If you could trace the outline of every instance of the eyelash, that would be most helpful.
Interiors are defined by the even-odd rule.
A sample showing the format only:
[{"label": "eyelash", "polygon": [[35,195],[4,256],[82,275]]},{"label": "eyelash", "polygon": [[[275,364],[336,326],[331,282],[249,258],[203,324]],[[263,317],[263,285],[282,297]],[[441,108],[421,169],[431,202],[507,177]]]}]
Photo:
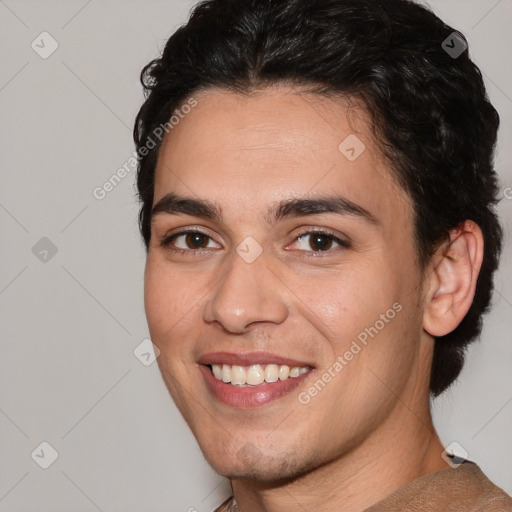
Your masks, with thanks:
[{"label": "eyelash", "polygon": [[[309,257],[318,257],[324,254],[331,253],[337,249],[348,249],[352,247],[349,241],[339,238],[334,232],[324,229],[311,229],[298,234],[295,238],[294,242],[305,236],[317,234],[326,236],[339,245],[338,247],[324,251],[310,251],[298,250],[301,252],[307,253]],[[170,247],[170,244],[177,238],[184,235],[198,233],[212,240],[213,240],[208,234],[198,229],[187,229],[164,238],[160,243],[161,247],[171,250],[180,254],[185,254],[200,255],[210,251],[207,249],[185,249]]]}]

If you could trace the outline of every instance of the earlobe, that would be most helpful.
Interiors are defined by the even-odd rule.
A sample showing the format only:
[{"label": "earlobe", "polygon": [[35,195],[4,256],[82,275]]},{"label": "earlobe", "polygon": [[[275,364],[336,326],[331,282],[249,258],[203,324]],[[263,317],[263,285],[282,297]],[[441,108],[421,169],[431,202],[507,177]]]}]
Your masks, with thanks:
[{"label": "earlobe", "polygon": [[483,236],[480,228],[475,222],[467,220],[451,231],[449,239],[439,247],[432,259],[433,263],[432,269],[428,277],[427,291],[425,301],[423,328],[434,337],[444,336],[455,329],[463,319],[471,306],[475,293],[477,280],[483,259],[484,245]]}]

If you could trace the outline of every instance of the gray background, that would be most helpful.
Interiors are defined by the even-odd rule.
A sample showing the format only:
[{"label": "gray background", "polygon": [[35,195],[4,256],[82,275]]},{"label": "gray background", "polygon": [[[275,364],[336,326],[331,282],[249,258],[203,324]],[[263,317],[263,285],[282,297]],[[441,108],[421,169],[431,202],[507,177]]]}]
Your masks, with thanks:
[{"label": "gray background", "polygon": [[[167,38],[185,20],[192,2],[179,0],[153,1],[46,1],[0,0],[0,151],[2,168],[0,191],[1,257],[0,271],[1,345],[0,374],[0,510],[4,512],[143,511],[211,511],[228,493],[226,482],[208,467],[162,383],[156,364],[144,366],[132,352],[148,335],[142,303],[144,252],[136,227],[137,208],[133,171],[101,201],[93,198],[92,190],[105,182],[132,155],[131,127],[143,95],[137,78],[143,65],[158,54]],[[497,277],[493,311],[487,319],[482,342],[471,347],[460,383],[433,404],[435,422],[446,445],[456,440],[495,482],[512,494],[512,391],[511,380],[512,276],[510,236],[512,200],[504,199],[499,206],[507,234],[501,269]],[[502,118],[497,164],[503,188],[512,187],[511,148],[512,80],[510,71],[512,2],[508,0],[438,0],[430,3],[440,16],[467,35],[472,55],[483,71],[491,98]],[[49,458],[49,450],[32,459],[32,452],[45,440],[58,451],[58,459],[46,470],[34,462]],[[48,31],[60,47],[45,60],[30,47],[33,40],[46,52],[51,40],[38,38],[42,31]],[[54,256],[48,243],[46,236],[58,250]]]}]

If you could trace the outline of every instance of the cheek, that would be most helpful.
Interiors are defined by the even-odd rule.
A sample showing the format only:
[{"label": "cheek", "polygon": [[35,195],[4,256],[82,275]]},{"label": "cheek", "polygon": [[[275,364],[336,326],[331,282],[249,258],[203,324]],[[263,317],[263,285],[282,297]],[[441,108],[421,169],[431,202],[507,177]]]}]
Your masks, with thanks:
[{"label": "cheek", "polygon": [[393,284],[390,272],[383,272],[381,267],[369,263],[356,266],[347,264],[345,268],[342,266],[325,273],[296,278],[294,285],[294,290],[301,290],[297,294],[301,300],[297,304],[304,303],[314,315],[308,314],[315,326],[331,343],[337,354],[344,350],[345,345],[367,327],[374,324],[393,304],[397,299],[398,291]]},{"label": "cheek", "polygon": [[[170,341],[176,338],[183,330],[193,313],[194,307],[201,298],[195,290],[193,276],[170,271],[166,264],[155,257],[148,255],[145,272],[144,283],[144,299],[146,316],[152,340],[161,350],[168,349],[171,345]],[[172,346],[181,346],[173,343]]]}]

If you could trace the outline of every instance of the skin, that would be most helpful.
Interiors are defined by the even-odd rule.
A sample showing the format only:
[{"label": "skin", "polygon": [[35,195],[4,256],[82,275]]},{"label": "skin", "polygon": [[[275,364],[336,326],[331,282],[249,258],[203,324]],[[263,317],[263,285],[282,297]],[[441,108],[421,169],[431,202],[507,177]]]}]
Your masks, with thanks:
[{"label": "skin", "polygon": [[[208,462],[221,474],[229,477],[240,509],[255,511],[315,510],[362,511],[416,477],[447,466],[441,456],[443,447],[433,427],[429,407],[429,380],[434,338],[455,328],[471,304],[483,250],[481,231],[469,221],[442,243],[426,269],[420,269],[413,237],[413,206],[407,194],[394,182],[388,165],[372,137],[366,111],[347,99],[327,99],[281,85],[242,95],[213,88],[193,95],[199,104],[164,138],[155,175],[154,205],[168,193],[216,203],[223,214],[220,222],[193,215],[155,213],[145,272],[145,306],[152,341],[160,350],[158,362],[166,386],[195,436]],[[240,352],[267,351],[310,362],[315,368],[300,387],[285,397],[255,409],[232,407],[218,401],[209,392],[196,360],[202,355],[214,351]],[[323,213],[286,218],[269,225],[268,212],[276,202],[292,198],[316,198],[336,193],[370,212],[376,223],[355,215]],[[298,402],[298,394],[308,389],[342,355],[365,328],[371,326],[397,302],[403,308],[307,405]],[[335,244],[321,252],[308,235],[297,236],[312,229],[328,229],[351,244],[348,249]],[[355,161],[349,161],[337,147],[349,134],[355,134],[367,147]],[[207,235],[205,247],[199,250],[182,235],[163,248],[162,240],[187,228],[197,228]],[[249,235],[264,249],[261,255],[250,265],[236,253],[237,246]],[[252,460],[241,455],[252,452]]]}]

